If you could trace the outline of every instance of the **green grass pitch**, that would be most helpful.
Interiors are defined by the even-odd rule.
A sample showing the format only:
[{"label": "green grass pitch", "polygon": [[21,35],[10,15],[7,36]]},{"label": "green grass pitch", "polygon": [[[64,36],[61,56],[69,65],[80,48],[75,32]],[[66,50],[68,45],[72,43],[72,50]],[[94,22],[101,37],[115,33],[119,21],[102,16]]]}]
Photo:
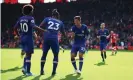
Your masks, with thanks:
[{"label": "green grass pitch", "polygon": [[[52,68],[52,64],[53,56],[51,51],[49,51],[49,53],[47,57],[47,61],[45,65],[45,75],[41,76],[39,75],[40,71],[40,59],[42,54],[42,50],[40,49],[35,49],[35,51],[32,57],[32,63],[31,70],[33,74],[34,72],[34,76],[27,77],[22,75],[21,70],[23,59],[21,59],[20,54],[21,50],[19,49],[1,49],[1,62],[2,60],[1,67],[1,76],[2,80],[133,80],[133,51],[119,51],[117,55],[115,56],[109,56],[111,55],[111,51],[107,51],[107,57],[106,64],[104,65],[100,63],[101,61],[100,52],[96,50],[91,50],[87,53],[89,54],[85,54],[84,64],[83,66],[82,73],[80,76],[75,74],[72,74],[74,71],[70,61],[70,50],[66,50],[63,54],[61,50],[60,52],[59,57],[59,64],[57,70],[57,75],[53,77],[51,77]],[[77,63],[78,65],[78,60]]]}]

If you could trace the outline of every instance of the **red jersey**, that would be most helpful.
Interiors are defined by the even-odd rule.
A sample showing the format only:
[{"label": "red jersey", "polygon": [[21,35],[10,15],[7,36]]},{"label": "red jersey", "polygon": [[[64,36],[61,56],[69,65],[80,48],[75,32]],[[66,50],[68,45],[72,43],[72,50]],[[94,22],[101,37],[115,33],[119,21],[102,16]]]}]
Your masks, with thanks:
[{"label": "red jersey", "polygon": [[112,43],[116,43],[117,41],[117,39],[118,35],[114,33],[110,35],[110,42]]}]

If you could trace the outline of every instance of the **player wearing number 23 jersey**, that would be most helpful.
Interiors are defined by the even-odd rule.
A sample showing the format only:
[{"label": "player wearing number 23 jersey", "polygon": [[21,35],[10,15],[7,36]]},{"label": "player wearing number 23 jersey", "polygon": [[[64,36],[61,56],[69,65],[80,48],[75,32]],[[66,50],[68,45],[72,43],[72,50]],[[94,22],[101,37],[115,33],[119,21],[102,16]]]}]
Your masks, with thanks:
[{"label": "player wearing number 23 jersey", "polygon": [[58,64],[58,57],[59,49],[58,34],[59,30],[63,35],[65,34],[64,31],[64,27],[63,22],[59,20],[59,14],[55,8],[52,12],[52,17],[46,17],[42,22],[40,25],[40,27],[44,28],[48,31],[46,32],[44,32],[44,36],[43,49],[43,54],[41,60],[41,70],[40,74],[43,75],[44,73],[44,69],[43,71],[45,60],[46,62],[46,57],[49,50],[51,47],[54,56],[53,63],[53,70],[52,75],[55,75],[56,73],[56,68]]}]

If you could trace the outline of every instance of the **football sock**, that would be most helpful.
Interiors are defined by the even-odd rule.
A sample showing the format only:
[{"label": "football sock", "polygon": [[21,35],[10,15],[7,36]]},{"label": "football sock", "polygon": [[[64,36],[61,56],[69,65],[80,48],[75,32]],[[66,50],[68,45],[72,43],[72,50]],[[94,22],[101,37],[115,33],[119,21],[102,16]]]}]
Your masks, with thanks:
[{"label": "football sock", "polygon": [[75,70],[77,70],[77,68],[75,58],[71,58],[71,62]]},{"label": "football sock", "polygon": [[43,53],[41,60],[41,72],[45,71],[44,70],[44,67],[46,59],[47,53]]},{"label": "football sock", "polygon": [[115,51],[115,54],[117,54],[117,51]]},{"label": "football sock", "polygon": [[23,64],[23,68],[26,69],[26,58],[25,56]]},{"label": "football sock", "polygon": [[83,62],[83,58],[80,58],[79,63],[79,70],[81,71],[82,70]]},{"label": "football sock", "polygon": [[26,59],[27,68],[27,72],[30,73],[31,63],[31,56],[28,56]]},{"label": "football sock", "polygon": [[101,56],[104,61],[104,56],[102,51],[101,53]]},{"label": "football sock", "polygon": [[58,65],[58,57],[56,57],[58,56],[54,57],[53,62],[53,73],[56,73],[56,69]]},{"label": "football sock", "polygon": [[106,54],[106,50],[104,53],[104,58],[106,59],[107,58]]}]

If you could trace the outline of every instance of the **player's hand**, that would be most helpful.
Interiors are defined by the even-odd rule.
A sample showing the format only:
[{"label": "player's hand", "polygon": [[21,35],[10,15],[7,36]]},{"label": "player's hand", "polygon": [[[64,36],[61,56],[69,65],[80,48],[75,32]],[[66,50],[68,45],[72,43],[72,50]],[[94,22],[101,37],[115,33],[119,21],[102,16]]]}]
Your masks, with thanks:
[{"label": "player's hand", "polygon": [[109,36],[106,36],[107,39],[109,39]]},{"label": "player's hand", "polygon": [[19,37],[17,34],[15,37],[14,35],[14,38],[15,40],[20,38]]}]

